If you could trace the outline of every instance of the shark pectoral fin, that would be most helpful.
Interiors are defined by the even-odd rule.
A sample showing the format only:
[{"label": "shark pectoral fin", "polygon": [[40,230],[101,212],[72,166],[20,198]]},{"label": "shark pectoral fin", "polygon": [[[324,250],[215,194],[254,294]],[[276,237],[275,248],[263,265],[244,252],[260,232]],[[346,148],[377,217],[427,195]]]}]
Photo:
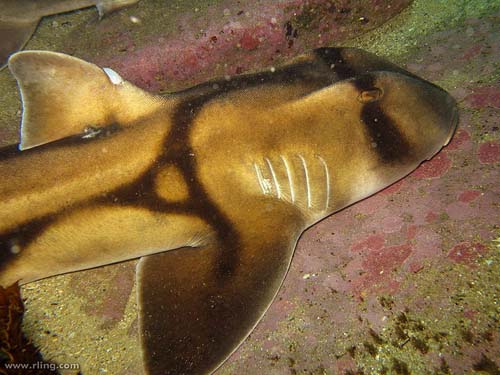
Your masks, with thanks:
[{"label": "shark pectoral fin", "polygon": [[277,293],[288,269],[296,242],[303,227],[300,219],[289,221],[276,217],[275,220],[261,221],[254,227],[254,221],[250,219],[247,224],[250,228],[240,235],[239,242],[223,244],[211,244],[201,248],[183,248],[142,258],[138,269],[140,326],[146,375],[185,374],[209,374],[221,365],[248,335],[262,317]]},{"label": "shark pectoral fin", "polygon": [[85,134],[86,130],[104,127],[113,124],[126,126],[155,111],[163,104],[162,99],[149,94],[122,79],[119,75],[110,69],[106,71],[93,64],[68,55],[46,51],[25,51],[13,54],[9,60],[9,67],[18,82],[23,102],[23,115],[21,127],[21,141],[19,147],[22,150],[30,148],[76,134]]},{"label": "shark pectoral fin", "polygon": [[7,60],[11,54],[23,48],[28,41],[35,30],[39,22],[39,19],[35,20],[8,20],[0,21],[0,70],[4,68],[7,64]]}]

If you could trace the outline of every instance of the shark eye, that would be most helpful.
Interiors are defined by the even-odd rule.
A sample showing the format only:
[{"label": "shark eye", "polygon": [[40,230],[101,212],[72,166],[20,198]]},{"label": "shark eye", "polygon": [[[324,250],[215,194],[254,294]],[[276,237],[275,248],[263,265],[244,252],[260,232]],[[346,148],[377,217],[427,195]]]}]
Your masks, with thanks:
[{"label": "shark eye", "polygon": [[359,94],[357,98],[359,102],[364,103],[369,103],[377,101],[381,99],[383,95],[383,93],[382,89],[374,87],[366,90],[364,90]]}]

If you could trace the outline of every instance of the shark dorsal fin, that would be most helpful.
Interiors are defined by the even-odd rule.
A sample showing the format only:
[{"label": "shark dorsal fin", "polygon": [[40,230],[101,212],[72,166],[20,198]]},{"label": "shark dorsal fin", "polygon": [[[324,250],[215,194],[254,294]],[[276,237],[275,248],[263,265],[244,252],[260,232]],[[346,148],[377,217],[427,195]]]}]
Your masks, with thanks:
[{"label": "shark dorsal fin", "polygon": [[128,126],[140,118],[157,110],[163,102],[160,98],[147,93],[121,78],[118,74],[110,69],[102,69],[95,65],[65,54],[45,51],[25,51],[14,54],[9,60],[9,67],[18,82],[21,93],[23,108],[21,130],[20,151],[73,135],[85,133],[86,129],[100,128],[113,124]]}]

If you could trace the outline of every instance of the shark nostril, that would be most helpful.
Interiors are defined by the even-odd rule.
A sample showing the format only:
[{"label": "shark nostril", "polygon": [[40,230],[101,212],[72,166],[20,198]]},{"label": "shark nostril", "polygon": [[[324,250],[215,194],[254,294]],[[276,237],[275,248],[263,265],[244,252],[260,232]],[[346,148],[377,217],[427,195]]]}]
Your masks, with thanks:
[{"label": "shark nostril", "polygon": [[374,102],[380,100],[383,95],[383,91],[379,88],[371,88],[367,90],[363,90],[358,96],[358,101],[362,103],[369,103]]}]

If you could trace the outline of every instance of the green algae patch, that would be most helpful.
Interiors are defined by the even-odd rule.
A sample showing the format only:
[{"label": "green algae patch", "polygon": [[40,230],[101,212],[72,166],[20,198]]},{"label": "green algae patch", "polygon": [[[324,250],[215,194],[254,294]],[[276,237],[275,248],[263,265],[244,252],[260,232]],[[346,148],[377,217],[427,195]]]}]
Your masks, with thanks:
[{"label": "green algae patch", "polygon": [[365,373],[410,374],[422,374],[426,373],[440,375],[457,373],[453,371],[454,358],[461,357],[464,352],[471,354],[471,358],[481,358],[470,363],[470,368],[489,368],[495,360],[495,354],[488,351],[495,334],[495,328],[499,325],[500,308],[498,304],[500,293],[498,279],[500,272],[499,249],[493,240],[489,245],[489,252],[473,264],[467,265],[447,263],[429,265],[418,273],[408,277],[404,286],[409,293],[404,293],[396,300],[391,296],[379,296],[379,303],[384,307],[388,320],[382,330],[371,335],[361,345],[357,345],[354,357],[359,369]]},{"label": "green algae patch", "polygon": [[464,20],[471,18],[478,18],[497,13],[500,9],[500,3],[495,0],[470,1],[456,0],[416,0],[399,15],[380,27],[348,42],[346,45],[359,47],[380,55],[387,57],[395,62],[401,62],[401,58],[420,48],[428,46],[424,37],[442,30],[448,30],[463,24]]},{"label": "green algae patch", "polygon": [[[141,354],[137,332],[137,312],[135,288],[123,302],[127,304],[116,325],[108,325],[109,315],[92,313],[90,309],[99,304],[109,304],[110,292],[105,286],[123,270],[124,264],[116,267],[107,267],[86,271],[87,278],[82,278],[80,273],[54,277],[24,286],[23,291],[26,309],[23,325],[24,332],[50,361],[66,364],[78,364],[82,374],[139,374],[142,370]],[[76,372],[67,374],[76,375]]]}]

